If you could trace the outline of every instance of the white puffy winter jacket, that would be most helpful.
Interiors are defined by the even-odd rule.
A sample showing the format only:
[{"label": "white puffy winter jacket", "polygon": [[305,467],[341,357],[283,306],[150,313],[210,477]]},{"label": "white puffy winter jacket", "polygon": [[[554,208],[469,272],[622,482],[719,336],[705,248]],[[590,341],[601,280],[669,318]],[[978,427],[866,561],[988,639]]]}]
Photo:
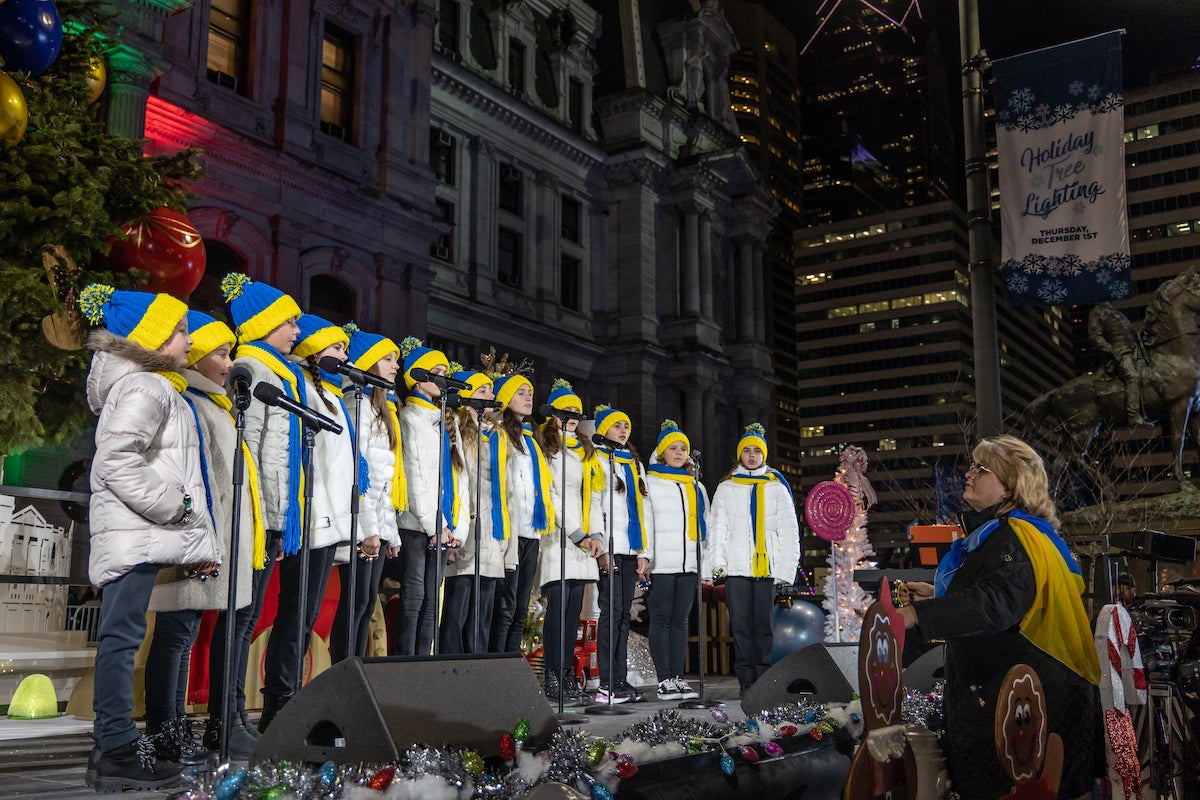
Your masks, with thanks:
[{"label": "white puffy winter jacket", "polygon": [[310,408],[333,419],[343,430],[338,435],[324,430],[316,436],[313,455],[313,473],[314,479],[311,515],[310,546],[315,549],[349,542],[352,498],[357,488],[358,469],[354,459],[349,420],[342,404],[337,396],[326,390],[325,395],[328,405],[322,399],[313,383],[309,381],[307,385],[308,404]]},{"label": "white puffy winter jacket", "polygon": [[[617,555],[634,555],[653,561],[654,517],[651,499],[647,496],[643,497],[643,526],[646,546],[644,550],[636,551],[631,549],[628,531],[629,515],[627,492],[638,491],[638,486],[618,488],[614,481],[610,480],[608,458],[604,451],[598,451],[597,456],[604,476],[600,502],[600,510],[608,525],[602,524],[599,529],[604,533],[606,551],[608,547],[608,534],[610,529],[613,533],[613,543],[612,552]],[[645,480],[645,469],[638,461],[635,465],[635,481],[638,476]],[[624,482],[625,471],[621,464],[614,462],[615,473]],[[612,516],[609,520],[610,500]]]},{"label": "white puffy winter jacket", "polygon": [[438,420],[440,411],[406,403],[399,411],[403,444],[403,454],[408,492],[408,509],[401,514],[400,525],[402,529],[421,531],[431,537],[442,530],[437,492],[440,443]]},{"label": "white puffy winter jacket", "polygon": [[[550,533],[542,538],[540,545],[540,586],[559,580],[564,553],[560,550],[561,532],[565,529],[567,536],[565,555],[565,575],[567,580],[597,581],[598,577],[597,561],[576,543],[575,539],[582,541],[583,467],[579,454],[567,447],[548,460],[553,482],[553,495],[556,511],[556,524]],[[603,518],[600,509],[602,493],[594,489],[590,501],[588,533],[603,533]],[[566,476],[565,485],[563,481],[564,458]]]},{"label": "white puffy winter jacket", "polygon": [[[92,332],[87,345],[95,351],[88,374],[86,393],[90,409],[99,416],[95,435],[96,449],[91,471],[89,580],[101,587],[142,564],[195,564],[218,561],[219,550],[205,498],[197,430],[191,410],[169,381],[154,371],[178,371],[173,359],[102,330]],[[193,498],[194,516],[188,525],[175,524],[184,513],[184,494]]]},{"label": "white puffy winter jacket", "polygon": [[[379,536],[384,547],[399,545],[398,513],[392,501],[392,484],[395,473],[395,453],[390,441],[386,419],[377,413],[368,396],[364,395],[358,415],[361,421],[360,448],[367,461],[369,474],[369,488],[360,503],[358,537],[359,542],[371,536]],[[353,397],[347,403],[351,416],[355,414]],[[394,422],[396,435],[401,436],[399,422],[397,418]],[[384,414],[391,414],[390,410],[385,407]]]},{"label": "white puffy winter jacket", "polygon": [[[708,541],[708,560],[714,574],[722,570],[729,576],[752,577],[752,558],[755,548],[754,533],[750,507],[754,485],[725,480],[720,483],[713,498]],[[799,526],[791,493],[781,479],[766,484],[764,532],[771,576],[777,582],[790,584],[795,578],[800,552]],[[752,471],[737,470],[741,473],[757,476],[765,475],[770,467],[764,466]]]},{"label": "white puffy winter jacket", "polygon": [[[672,480],[659,477],[648,471],[646,481],[653,513],[653,546],[652,572],[666,574],[697,573],[696,542],[688,539],[686,529],[687,511],[692,502],[692,487]],[[711,506],[705,489],[701,483],[699,490],[703,499],[704,512],[703,517],[707,523],[711,516]],[[701,540],[701,555],[703,571],[706,578],[711,572],[705,554],[706,542]]]}]

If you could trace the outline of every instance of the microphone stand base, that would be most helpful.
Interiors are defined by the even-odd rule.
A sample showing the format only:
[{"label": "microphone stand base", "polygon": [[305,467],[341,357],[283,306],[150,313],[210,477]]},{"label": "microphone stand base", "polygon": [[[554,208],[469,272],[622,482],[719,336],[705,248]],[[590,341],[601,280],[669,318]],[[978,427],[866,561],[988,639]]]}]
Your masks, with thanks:
[{"label": "microphone stand base", "polygon": [[691,710],[706,709],[716,707],[723,707],[725,703],[713,700],[694,699],[680,702],[676,708],[687,710]]},{"label": "microphone stand base", "polygon": [[560,725],[569,725],[584,724],[590,721],[588,717],[584,714],[583,710],[578,711],[565,711],[557,713],[555,716]]},{"label": "microphone stand base", "polygon": [[590,715],[598,715],[602,716],[613,715],[631,715],[636,713],[635,709],[626,707],[625,704],[605,704],[595,704],[590,706],[584,707],[583,712]]}]

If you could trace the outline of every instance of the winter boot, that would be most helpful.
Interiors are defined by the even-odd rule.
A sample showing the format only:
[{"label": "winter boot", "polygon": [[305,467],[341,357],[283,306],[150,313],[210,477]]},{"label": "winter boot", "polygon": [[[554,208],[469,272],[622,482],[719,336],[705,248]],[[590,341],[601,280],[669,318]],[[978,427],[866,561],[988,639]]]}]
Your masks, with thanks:
[{"label": "winter boot", "polygon": [[141,736],[136,740],[110,751],[101,753],[97,761],[93,787],[97,793],[116,793],[127,789],[152,790],[167,788],[181,784],[180,765],[157,760],[155,756],[155,745],[147,736]]}]

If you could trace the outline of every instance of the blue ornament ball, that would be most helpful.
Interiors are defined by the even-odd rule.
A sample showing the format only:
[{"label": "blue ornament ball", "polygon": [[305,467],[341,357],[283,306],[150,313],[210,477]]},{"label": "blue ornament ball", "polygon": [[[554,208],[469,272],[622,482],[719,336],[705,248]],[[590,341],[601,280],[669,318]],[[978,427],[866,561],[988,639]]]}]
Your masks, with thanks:
[{"label": "blue ornament ball", "polygon": [[773,664],[794,652],[824,640],[825,614],[815,604],[805,601],[795,601],[790,608],[775,607],[772,622],[773,642],[771,660]]},{"label": "blue ornament ball", "polygon": [[45,72],[57,57],[62,44],[62,22],[53,0],[4,0],[0,5],[0,56],[4,61],[4,70],[26,72],[35,77]]}]

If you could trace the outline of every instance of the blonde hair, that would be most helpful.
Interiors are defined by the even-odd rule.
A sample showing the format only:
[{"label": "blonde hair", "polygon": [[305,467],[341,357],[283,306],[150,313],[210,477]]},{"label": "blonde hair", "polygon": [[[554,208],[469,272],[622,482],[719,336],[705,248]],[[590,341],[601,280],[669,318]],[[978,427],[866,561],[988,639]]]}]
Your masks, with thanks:
[{"label": "blonde hair", "polygon": [[1011,435],[1001,435],[981,440],[972,451],[972,458],[993,473],[1011,494],[1001,502],[998,512],[1007,513],[1018,508],[1047,520],[1057,531],[1061,526],[1053,501],[1050,497],[1048,478],[1042,458],[1025,442]]}]

